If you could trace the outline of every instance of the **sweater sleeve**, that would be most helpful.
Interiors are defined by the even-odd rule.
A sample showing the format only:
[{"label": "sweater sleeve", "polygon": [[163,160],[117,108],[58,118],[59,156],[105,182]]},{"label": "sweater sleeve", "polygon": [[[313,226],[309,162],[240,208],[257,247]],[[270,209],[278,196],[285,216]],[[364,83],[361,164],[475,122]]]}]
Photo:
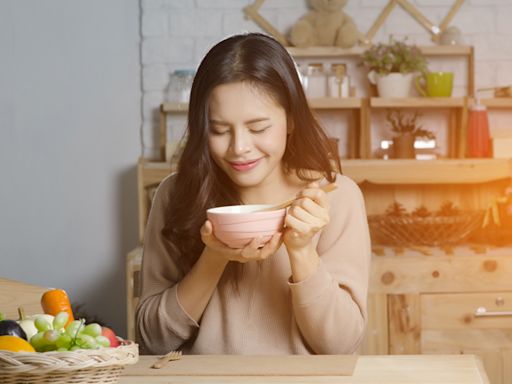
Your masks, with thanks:
[{"label": "sweater sleeve", "polygon": [[367,317],[366,309],[371,251],[371,246],[364,202],[360,189],[351,179],[340,175],[337,180],[338,189],[330,194],[330,222],[321,232],[316,250],[321,258],[317,270],[306,280],[296,283],[289,283],[291,291],[293,309],[298,327],[308,345],[316,354],[336,354],[353,353],[363,339]]},{"label": "sweater sleeve", "polygon": [[178,284],[182,277],[173,257],[172,248],[165,238],[162,233],[165,223],[165,214],[171,191],[174,177],[170,176],[161,183],[155,195],[150,212],[146,229],[144,241],[141,276],[141,294],[136,313],[136,322],[137,338],[143,352],[153,354],[163,354],[175,349],[179,349],[182,344],[195,335],[199,326],[185,311],[178,300],[177,291]]}]

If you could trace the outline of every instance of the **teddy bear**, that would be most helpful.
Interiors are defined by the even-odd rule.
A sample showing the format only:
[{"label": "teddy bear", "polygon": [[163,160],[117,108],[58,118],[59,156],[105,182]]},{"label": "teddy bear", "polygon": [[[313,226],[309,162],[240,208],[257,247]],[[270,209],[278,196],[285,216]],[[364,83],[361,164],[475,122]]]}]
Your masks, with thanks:
[{"label": "teddy bear", "polygon": [[293,45],[298,47],[319,46],[336,46],[344,48],[350,48],[357,44],[360,34],[352,18],[347,14],[343,10],[348,0],[309,0],[309,4],[312,9],[308,13],[298,20],[292,28],[290,37]]}]

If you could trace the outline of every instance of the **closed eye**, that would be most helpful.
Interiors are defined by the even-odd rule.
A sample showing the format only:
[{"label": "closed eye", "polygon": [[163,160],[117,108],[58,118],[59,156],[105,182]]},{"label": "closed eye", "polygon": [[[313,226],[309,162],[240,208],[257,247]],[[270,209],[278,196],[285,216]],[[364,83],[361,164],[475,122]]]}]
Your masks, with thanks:
[{"label": "closed eye", "polygon": [[250,129],[250,132],[254,134],[260,134],[264,132],[272,126],[270,125],[269,125],[262,128],[254,128]]}]

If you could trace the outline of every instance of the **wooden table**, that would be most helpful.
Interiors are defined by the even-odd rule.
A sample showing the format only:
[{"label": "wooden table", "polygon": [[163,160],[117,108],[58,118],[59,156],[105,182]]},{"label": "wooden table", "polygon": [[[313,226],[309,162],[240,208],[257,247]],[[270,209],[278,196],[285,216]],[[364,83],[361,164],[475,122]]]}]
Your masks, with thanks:
[{"label": "wooden table", "polygon": [[[438,384],[489,384],[488,378],[479,359],[473,355],[385,355],[381,356],[359,356],[354,372],[352,376],[237,376],[229,375],[229,366],[226,376],[178,376],[159,372],[157,376],[154,371],[147,368],[156,358],[152,356],[141,356],[139,362],[134,366],[128,366],[120,379],[119,384],[148,383],[170,384],[239,383],[326,383],[379,384],[421,383]],[[186,358],[194,359],[194,356],[186,356]]]}]

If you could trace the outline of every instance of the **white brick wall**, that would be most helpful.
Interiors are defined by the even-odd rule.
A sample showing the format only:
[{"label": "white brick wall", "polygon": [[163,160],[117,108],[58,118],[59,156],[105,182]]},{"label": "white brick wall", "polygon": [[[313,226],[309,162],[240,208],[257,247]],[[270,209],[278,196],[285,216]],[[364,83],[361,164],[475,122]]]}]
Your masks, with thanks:
[{"label": "white brick wall", "polygon": [[[196,68],[202,57],[212,45],[228,35],[249,31],[262,31],[255,23],[244,18],[243,8],[253,2],[252,0],[141,0],[141,26],[142,44],[141,49],[143,100],[143,133],[145,157],[156,157],[158,145],[156,112],[164,97],[164,90],[168,82],[169,74],[176,68]],[[462,30],[465,43],[476,46],[476,87],[512,84],[512,24],[509,19],[512,14],[512,0],[466,0],[451,24],[457,26]],[[390,33],[399,38],[408,35],[410,41],[420,44],[430,44],[430,38],[425,29],[397,6],[373,41],[387,40]],[[260,13],[285,34],[293,24],[307,9],[306,0],[266,0]],[[368,30],[388,0],[349,0],[346,10],[353,18],[362,32]],[[417,7],[435,24],[439,24],[456,0],[409,0]],[[454,62],[457,69],[461,66]],[[170,137],[176,136],[170,132]]]}]

